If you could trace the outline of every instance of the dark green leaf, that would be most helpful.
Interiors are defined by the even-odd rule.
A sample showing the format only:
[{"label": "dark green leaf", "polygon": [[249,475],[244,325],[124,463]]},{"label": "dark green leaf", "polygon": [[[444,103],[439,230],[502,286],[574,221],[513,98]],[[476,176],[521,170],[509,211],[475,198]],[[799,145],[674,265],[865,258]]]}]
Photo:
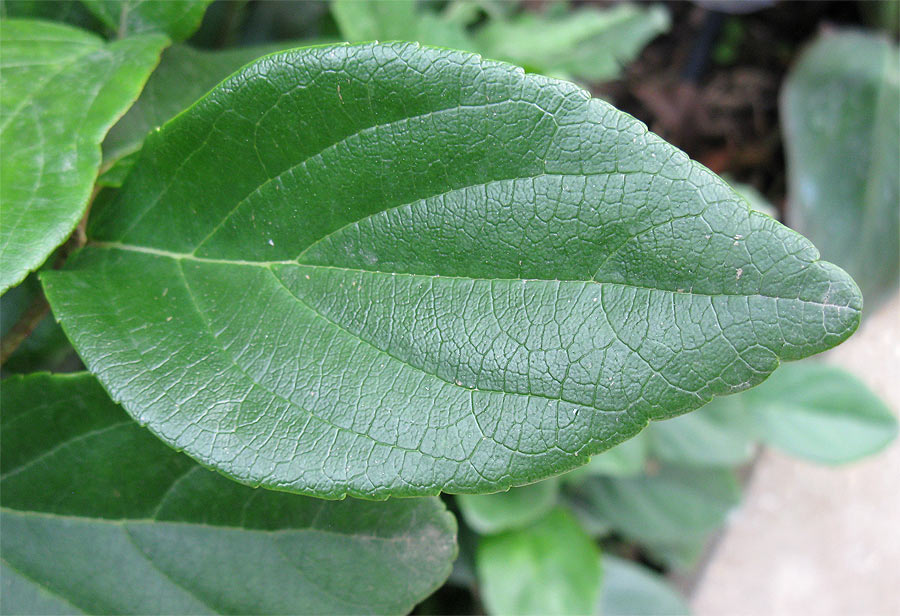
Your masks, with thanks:
[{"label": "dark green leaf", "polygon": [[31,271],[37,268],[69,235],[83,215],[100,163],[100,143],[107,131],[135,99],[168,40],[153,34],[107,44],[93,34],[60,24],[26,20],[4,20],[0,25],[0,146],[4,154],[0,176],[0,293],[21,281]]},{"label": "dark green leaf", "polygon": [[81,0],[88,10],[92,13],[120,38],[146,33],[162,33],[177,41],[186,39],[199,27],[206,9],[212,0]]},{"label": "dark green leaf", "polygon": [[897,46],[887,39],[859,32],[842,32],[821,37],[804,53],[786,81],[781,107],[787,156],[789,197],[788,222],[814,240],[825,257],[846,268],[857,280],[871,307],[895,288],[900,277],[900,115],[900,53]]},{"label": "dark green leaf", "polygon": [[42,276],[51,305],[86,364],[130,413],[172,445],[243,482],[327,497],[493,492],[561,473],[638,432],[652,418],[670,417],[758,383],[782,361],[820,352],[846,339],[858,325],[861,298],[849,276],[822,260],[808,241],[766,216],[752,212],[726,184],[631,118],[574,86],[460,52],[396,43],[307,48],[268,56],[237,73],[149,138],[115,203],[93,209],[89,246],[69,261],[68,270]]},{"label": "dark green leaf", "polygon": [[102,33],[104,29],[103,24],[79,2],[71,0],[0,0],[0,19],[15,18],[36,19],[61,22],[98,33]]},{"label": "dark green leaf", "polygon": [[760,434],[766,442],[790,454],[821,463],[838,464],[850,462],[874,453],[882,449],[896,437],[898,430],[898,421],[891,409],[859,380],[840,368],[814,362],[804,362],[787,366],[777,372],[759,388],[749,391],[741,396],[755,421]]},{"label": "dark green leaf", "polygon": [[597,612],[598,616],[672,616],[689,614],[690,610],[682,597],[658,575],[635,563],[604,553],[603,562],[603,583]]},{"label": "dark green leaf", "polygon": [[508,616],[532,614],[541,616],[591,614],[598,599],[601,582],[600,554],[595,544],[569,512],[557,508],[539,522],[528,528],[485,537],[480,540],[477,553],[477,567],[483,601],[489,614]]},{"label": "dark green leaf", "polygon": [[91,375],[13,377],[3,381],[0,494],[2,498],[3,613],[238,613],[243,614],[404,613],[446,579],[455,553],[455,522],[437,499],[393,500],[381,504],[355,500],[329,501],[248,488],[205,469],[166,446],[129,419],[108,397]]},{"label": "dark green leaf", "polygon": [[481,495],[458,495],[457,501],[466,523],[479,533],[489,534],[526,526],[544,515],[556,505],[559,489],[558,478],[551,478],[531,485],[511,489],[506,492]]}]

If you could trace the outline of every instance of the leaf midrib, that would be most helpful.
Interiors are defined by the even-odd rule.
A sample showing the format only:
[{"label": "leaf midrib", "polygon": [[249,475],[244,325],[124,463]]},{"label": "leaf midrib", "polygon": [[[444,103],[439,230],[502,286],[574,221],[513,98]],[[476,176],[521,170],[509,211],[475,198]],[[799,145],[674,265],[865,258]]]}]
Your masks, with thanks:
[{"label": "leaf midrib", "polygon": [[[189,261],[209,264],[258,267],[272,270],[272,266],[282,265],[295,266],[317,270],[331,270],[388,276],[398,276],[473,281],[500,282],[530,282],[591,284],[648,290],[678,295],[685,295],[710,298],[727,297],[759,298],[786,301],[797,301],[807,305],[829,308],[845,309],[857,311],[853,306],[806,300],[796,297],[786,297],[756,293],[703,293],[688,289],[682,291],[636,284],[592,279],[506,278],[502,277],[492,278],[399,272],[327,265],[301,263],[295,260],[250,261],[243,260],[199,257],[191,253],[181,253],[145,246],[106,241],[90,241],[86,247],[138,253],[180,261]],[[811,264],[820,262],[816,259]]]}]

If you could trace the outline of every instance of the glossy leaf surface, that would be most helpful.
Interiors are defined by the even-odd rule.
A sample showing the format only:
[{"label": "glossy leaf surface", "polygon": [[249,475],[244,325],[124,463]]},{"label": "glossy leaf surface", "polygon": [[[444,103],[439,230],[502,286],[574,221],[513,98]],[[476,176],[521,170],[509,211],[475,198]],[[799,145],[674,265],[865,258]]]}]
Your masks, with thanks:
[{"label": "glossy leaf surface", "polygon": [[861,32],[839,32],[822,37],[806,50],[785,83],[781,103],[788,168],[789,209],[787,219],[791,225],[809,236],[827,258],[844,267],[855,277],[871,306],[897,286],[900,275],[900,96],[900,49],[888,39]]},{"label": "glossy leaf surface", "polygon": [[601,579],[600,554],[592,539],[586,534],[572,515],[563,509],[556,509],[536,524],[524,529],[481,538],[476,555],[476,562],[483,602],[489,614],[508,616],[530,614],[544,616],[592,613],[599,594]]},{"label": "glossy leaf surface", "polygon": [[777,372],[759,388],[747,392],[740,397],[754,420],[760,436],[765,442],[790,454],[816,462],[830,464],[847,463],[877,452],[896,438],[898,430],[897,418],[888,406],[865,385],[852,375],[837,367],[815,362],[805,362],[787,366]]},{"label": "glossy leaf surface", "polygon": [[32,270],[37,268],[69,235],[84,213],[100,162],[100,143],[107,131],[136,98],[167,40],[159,35],[140,36],[107,44],[95,35],[68,26],[40,21],[9,19],[0,23],[0,147],[4,153],[0,180],[0,293],[21,281]]},{"label": "glossy leaf surface", "polygon": [[308,48],[270,55],[233,76],[149,138],[117,201],[93,211],[90,244],[61,271],[41,277],[55,313],[87,365],[131,414],[173,446],[241,481],[326,497],[498,491],[571,469],[642,429],[650,419],[672,416],[756,384],[785,359],[797,359],[840,343],[857,328],[861,299],[849,276],[821,260],[812,244],[767,216],[751,212],[726,184],[631,118],[574,86],[460,52],[397,43]]},{"label": "glossy leaf surface", "polygon": [[161,33],[177,41],[186,39],[199,27],[205,11],[212,0],[82,0],[83,4],[119,38],[146,33]]},{"label": "glossy leaf surface", "polygon": [[170,449],[132,421],[106,395],[93,376],[84,373],[64,376],[38,375],[5,379],[2,388],[2,474],[0,480],[3,536],[2,613],[238,613],[243,614],[404,613],[443,582],[455,556],[455,521],[436,498],[393,500],[381,504],[350,499],[335,502],[244,487],[208,470]]}]

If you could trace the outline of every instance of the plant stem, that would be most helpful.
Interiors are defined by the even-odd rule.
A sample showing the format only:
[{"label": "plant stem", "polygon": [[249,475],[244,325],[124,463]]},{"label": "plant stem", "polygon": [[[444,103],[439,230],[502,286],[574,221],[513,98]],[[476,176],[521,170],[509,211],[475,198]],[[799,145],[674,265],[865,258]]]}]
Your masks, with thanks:
[{"label": "plant stem", "polygon": [[50,307],[42,291],[38,295],[7,334],[0,342],[0,365],[4,364],[20,345],[49,313]]}]

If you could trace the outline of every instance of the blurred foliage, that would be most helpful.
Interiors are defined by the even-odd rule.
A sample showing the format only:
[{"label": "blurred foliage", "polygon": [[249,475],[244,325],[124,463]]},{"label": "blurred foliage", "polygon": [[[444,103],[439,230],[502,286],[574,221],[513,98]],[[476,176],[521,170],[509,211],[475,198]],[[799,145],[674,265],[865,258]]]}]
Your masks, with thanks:
[{"label": "blurred foliage", "polygon": [[843,31],[823,35],[804,52],[788,76],[782,94],[781,107],[788,173],[788,223],[812,240],[824,258],[846,269],[861,287],[868,308],[872,308],[897,286],[900,275],[900,127],[900,48],[885,37],[859,31]]},{"label": "blurred foliage", "polygon": [[413,0],[398,0],[390,2],[360,2],[356,0],[333,0],[332,10],[342,36],[350,42],[373,40],[411,40],[430,45],[455,48],[476,52],[488,58],[507,61],[522,66],[528,71],[561,78],[593,82],[618,78],[623,66],[635,58],[647,43],[671,27],[668,13],[664,6],[620,4],[604,9],[588,6],[572,9],[564,3],[552,3],[542,12],[518,11],[513,4],[454,1],[439,9],[438,3],[418,3]]}]

